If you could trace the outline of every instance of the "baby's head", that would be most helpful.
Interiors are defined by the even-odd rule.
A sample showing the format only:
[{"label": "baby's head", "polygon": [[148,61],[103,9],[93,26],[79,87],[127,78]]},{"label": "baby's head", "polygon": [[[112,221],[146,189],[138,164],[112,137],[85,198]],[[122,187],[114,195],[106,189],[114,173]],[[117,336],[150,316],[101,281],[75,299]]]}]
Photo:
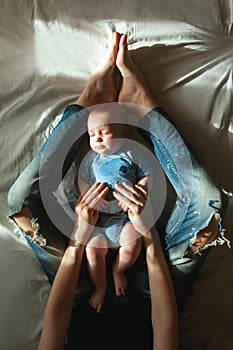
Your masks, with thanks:
[{"label": "baby's head", "polygon": [[109,107],[102,106],[91,111],[88,120],[88,132],[90,140],[89,142],[91,147],[94,152],[101,154],[111,154],[115,152],[122,146],[123,140],[128,137],[128,127],[126,124],[126,115],[123,109],[117,105],[116,108],[113,104],[113,106]]}]

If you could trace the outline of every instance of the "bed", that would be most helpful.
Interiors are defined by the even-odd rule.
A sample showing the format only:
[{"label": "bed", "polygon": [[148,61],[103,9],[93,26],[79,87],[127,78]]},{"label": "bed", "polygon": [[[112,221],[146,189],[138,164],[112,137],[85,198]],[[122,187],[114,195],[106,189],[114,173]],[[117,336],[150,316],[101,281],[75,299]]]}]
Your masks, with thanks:
[{"label": "bed", "polygon": [[[233,181],[232,177],[233,167],[232,38],[233,5],[231,0],[172,0],[142,1],[124,0],[120,2],[87,0],[83,3],[72,0],[62,1],[27,0],[13,1],[1,0],[0,5],[0,61],[0,102],[1,143],[0,258],[1,292],[0,305],[0,348],[8,350],[21,349],[33,350],[37,348],[42,325],[43,314],[50,288],[48,281],[40,265],[18,230],[7,218],[7,194],[10,187],[20,173],[30,161],[59,119],[65,107],[79,96],[88,78],[107,49],[107,42],[114,30],[128,34],[132,56],[142,73],[156,101],[164,107],[205,168],[209,171],[229,197],[229,206],[224,222],[227,238],[231,240],[233,232]],[[180,348],[184,350],[200,349],[205,350],[231,350],[233,346],[233,257],[232,250],[224,246],[211,249],[195,280],[192,292],[180,316]]]}]

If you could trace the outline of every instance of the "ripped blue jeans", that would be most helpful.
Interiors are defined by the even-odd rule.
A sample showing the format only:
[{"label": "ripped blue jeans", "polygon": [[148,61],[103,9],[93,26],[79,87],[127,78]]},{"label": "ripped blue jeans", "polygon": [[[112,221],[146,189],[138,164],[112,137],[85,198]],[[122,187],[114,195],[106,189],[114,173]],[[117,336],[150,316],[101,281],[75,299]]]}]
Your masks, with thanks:
[{"label": "ripped blue jeans", "polygon": [[219,236],[215,240],[205,247],[226,244],[230,247],[230,242],[224,235],[225,231],[222,226],[220,212],[222,209],[224,215],[224,202],[226,203],[227,199],[223,192],[215,185],[204,168],[199,163],[190,149],[186,144],[177,130],[170,121],[164,110],[159,107],[148,112],[142,120],[143,130],[140,131],[144,137],[150,140],[153,146],[155,155],[163,169],[163,170],[174,189],[176,194],[176,201],[171,215],[167,223],[164,234],[165,247],[170,265],[174,266],[182,272],[187,273],[191,271],[198,261],[197,256],[188,256],[187,251],[195,240],[199,231],[207,227],[215,213],[219,213]]},{"label": "ripped blue jeans", "polygon": [[[199,231],[207,226],[216,211],[222,208],[222,193],[213,183],[204,169],[199,164],[187,145],[171,122],[162,108],[158,107],[148,112],[141,121],[143,128],[142,135],[152,143],[154,152],[176,195],[175,205],[162,234],[164,242],[164,246],[170,265],[185,273],[189,273],[198,262],[198,258],[194,256],[186,256],[187,249],[195,239]],[[74,104],[67,107],[60,121],[53,131],[49,138],[42,146],[34,158],[21,174],[9,190],[8,198],[9,210],[8,217],[11,218],[25,206],[29,206],[30,196],[40,193],[39,181],[41,164],[45,164],[49,171],[41,176],[46,178],[46,174],[50,174],[50,178],[45,179],[46,194],[54,192],[59,184],[60,177],[59,164],[60,159],[64,159],[62,170],[62,176],[66,174],[73,162],[78,152],[85,133],[88,115],[82,107]],[[23,233],[36,256],[40,262],[51,284],[60,262],[60,258],[55,257],[44,248],[35,243],[32,238]],[[214,244],[230,243],[224,236],[224,231],[219,220],[219,235]],[[51,199],[50,204],[54,209],[55,215],[59,217],[59,207],[56,199]],[[67,214],[64,230],[72,231],[73,225]],[[68,150],[62,145],[70,138],[76,140]],[[142,274],[139,282],[141,286],[149,284],[146,276]],[[77,141],[77,126],[80,136]],[[54,162],[55,153],[59,154]],[[49,140],[49,148],[45,147]],[[60,225],[64,225],[62,219]],[[52,166],[50,161],[53,157]]]},{"label": "ripped blue jeans", "polygon": [[[19,213],[23,207],[30,207],[32,202],[31,198],[35,198],[41,204],[40,187],[39,183],[41,174],[40,171],[41,164],[50,164],[50,159],[56,159],[56,154],[60,156],[64,155],[63,143],[69,138],[72,133],[72,129],[75,124],[77,124],[77,113],[81,125],[86,125],[86,114],[82,107],[77,105],[70,105],[65,110],[60,121],[54,129],[50,136],[44,143],[30,163],[23,171],[12,185],[8,193],[8,205],[9,209],[8,214],[8,218],[13,218],[14,214]],[[53,282],[55,275],[61,261],[61,253],[56,248],[48,246],[43,248],[33,240],[34,239],[22,231],[23,235],[39,261],[50,283]],[[80,128],[80,132],[82,136],[69,148],[69,152],[65,155],[65,159],[62,170],[64,177],[73,162],[84,137],[81,126]],[[49,179],[45,177],[44,182],[53,185],[47,190],[51,192],[58,186],[59,182],[58,176],[56,172],[57,164],[52,163],[53,172],[51,177],[51,167],[48,171],[50,175]],[[67,217],[65,230],[70,231],[73,229],[73,222]],[[54,203],[55,209],[59,217],[59,211],[60,209],[54,197]],[[46,236],[46,235],[43,231],[43,235]]]}]

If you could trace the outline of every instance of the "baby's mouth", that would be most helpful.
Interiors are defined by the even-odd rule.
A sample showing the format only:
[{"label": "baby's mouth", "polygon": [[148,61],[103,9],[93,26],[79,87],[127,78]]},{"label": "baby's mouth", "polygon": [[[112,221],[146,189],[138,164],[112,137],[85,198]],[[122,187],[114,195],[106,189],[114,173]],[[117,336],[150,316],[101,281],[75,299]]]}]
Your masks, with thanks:
[{"label": "baby's mouth", "polygon": [[98,150],[104,149],[107,148],[103,145],[98,145],[100,146],[96,146],[95,149]]}]

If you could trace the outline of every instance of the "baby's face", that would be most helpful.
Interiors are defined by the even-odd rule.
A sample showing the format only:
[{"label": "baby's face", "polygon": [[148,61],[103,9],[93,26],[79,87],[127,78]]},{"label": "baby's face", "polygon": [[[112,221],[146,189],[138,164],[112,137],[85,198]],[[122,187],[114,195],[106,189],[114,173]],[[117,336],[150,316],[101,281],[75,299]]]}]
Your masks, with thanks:
[{"label": "baby's face", "polygon": [[121,146],[124,138],[128,138],[128,127],[124,124],[124,119],[118,113],[117,117],[111,110],[101,111],[92,111],[89,116],[88,121],[88,131],[90,139],[90,146],[94,152],[101,154],[111,154],[117,151]]},{"label": "baby's face", "polygon": [[115,123],[117,124],[105,124],[101,126],[93,128],[88,130],[90,141],[90,146],[94,152],[101,154],[111,154],[115,152],[121,147],[122,143],[122,139],[127,137],[127,128],[125,125],[119,124]]}]

